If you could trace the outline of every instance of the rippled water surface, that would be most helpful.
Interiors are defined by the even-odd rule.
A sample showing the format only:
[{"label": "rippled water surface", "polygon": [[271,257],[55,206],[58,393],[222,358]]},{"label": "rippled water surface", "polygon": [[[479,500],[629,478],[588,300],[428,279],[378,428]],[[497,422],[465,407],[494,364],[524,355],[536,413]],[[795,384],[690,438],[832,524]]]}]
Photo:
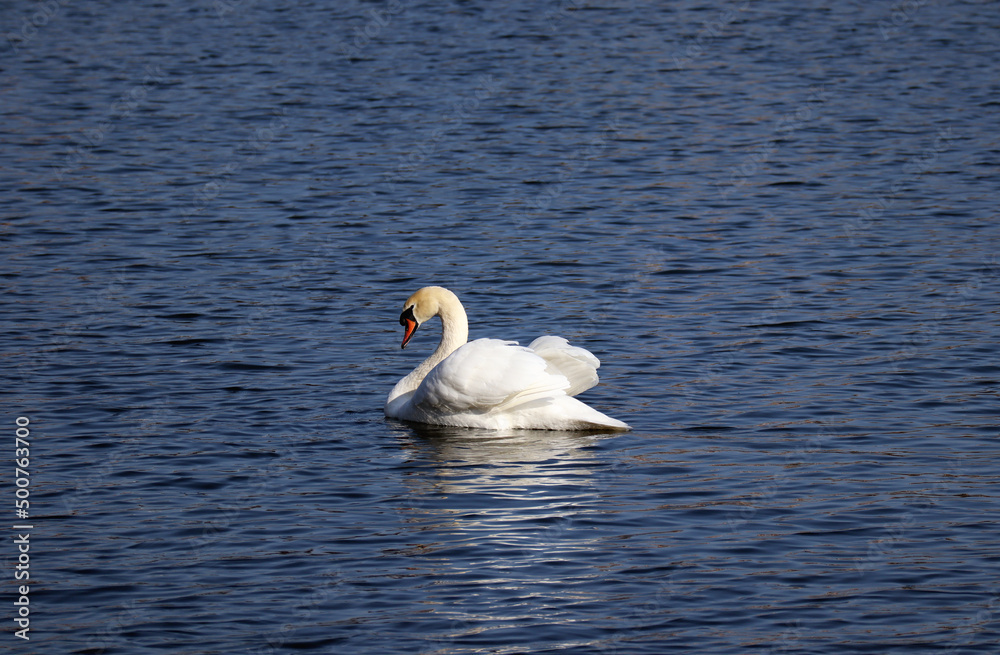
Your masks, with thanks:
[{"label": "rippled water surface", "polygon": [[[2,21],[3,342],[8,475],[14,466],[15,417],[30,419],[30,514],[16,519],[9,475],[0,505],[11,525],[30,522],[30,642],[14,636],[16,546],[5,538],[5,653],[333,653],[338,654],[997,653],[1000,637],[997,404],[998,380],[1000,13],[986,2],[544,2],[167,2],[4,3]],[[407,295],[427,283],[455,289],[470,312],[471,334],[528,341],[541,334],[560,334],[602,358],[602,382],[583,399],[635,428],[628,434],[500,433],[421,428],[385,420],[381,408],[391,386],[434,348],[438,328],[428,325],[403,352],[397,316]]]}]

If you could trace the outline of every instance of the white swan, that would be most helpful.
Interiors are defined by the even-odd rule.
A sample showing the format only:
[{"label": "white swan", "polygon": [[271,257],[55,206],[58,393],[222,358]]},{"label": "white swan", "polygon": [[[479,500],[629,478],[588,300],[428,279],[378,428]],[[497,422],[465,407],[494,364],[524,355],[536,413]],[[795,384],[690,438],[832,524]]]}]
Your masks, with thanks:
[{"label": "white swan", "polygon": [[468,342],[468,320],[463,306],[454,293],[442,287],[431,286],[419,289],[405,302],[399,323],[405,327],[403,349],[420,325],[435,316],[440,316],[443,324],[441,340],[433,354],[395,385],[386,402],[385,413],[387,417],[428,424],[501,430],[516,429],[560,430],[630,430],[628,425],[601,413],[572,397],[596,384],[599,360],[586,349],[571,346],[562,337],[542,336],[525,348],[515,342],[484,338]]}]

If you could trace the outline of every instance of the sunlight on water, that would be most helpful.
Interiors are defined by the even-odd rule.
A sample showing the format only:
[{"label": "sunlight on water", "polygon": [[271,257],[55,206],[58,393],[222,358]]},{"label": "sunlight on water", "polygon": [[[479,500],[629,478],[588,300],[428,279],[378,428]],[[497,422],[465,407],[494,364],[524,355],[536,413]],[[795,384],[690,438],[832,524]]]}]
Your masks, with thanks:
[{"label": "sunlight on water", "polygon": [[[17,474],[5,493],[31,550],[0,552],[9,576],[31,588],[11,594],[9,643],[23,653],[343,653],[660,655],[664,653],[994,653],[1000,637],[996,518],[998,287],[995,169],[1000,20],[989,4],[908,2],[815,6],[792,3],[416,3],[272,4],[234,0],[183,5],[170,0],[153,5],[44,2],[4,7],[4,153],[4,346],[8,423]],[[414,426],[384,419],[383,406],[391,387],[432,351],[440,328],[433,321],[401,352],[399,306],[414,290],[430,283],[454,289],[469,312],[470,336],[530,341],[543,334],[561,335],[599,357],[601,381],[580,399],[635,428],[628,434],[493,432]]]}]

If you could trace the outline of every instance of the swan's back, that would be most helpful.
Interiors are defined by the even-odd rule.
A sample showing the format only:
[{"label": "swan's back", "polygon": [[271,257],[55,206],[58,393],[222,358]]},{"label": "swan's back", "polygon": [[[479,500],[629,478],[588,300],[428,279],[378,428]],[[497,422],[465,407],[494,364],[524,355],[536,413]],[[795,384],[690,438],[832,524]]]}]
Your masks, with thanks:
[{"label": "swan's back", "polygon": [[542,336],[526,348],[512,341],[480,339],[468,343],[468,322],[464,308],[455,294],[447,289],[432,286],[421,288],[407,299],[399,320],[405,330],[401,346],[405,347],[419,326],[438,315],[442,322],[441,339],[435,352],[395,385],[386,401],[385,414],[389,417],[429,424],[494,429],[590,430],[597,429],[629,430],[628,426],[593,409],[572,397],[597,384],[599,360],[586,349],[571,346],[562,337]]},{"label": "swan's back", "polygon": [[517,342],[492,339],[477,339],[459,348],[430,372],[415,393],[413,400],[417,404],[437,407],[447,411],[482,411],[493,412],[509,410],[531,401],[563,392],[571,384],[564,376],[551,374],[547,369],[546,361],[528,348],[520,347]]},{"label": "swan's back", "polygon": [[567,378],[569,386],[564,392],[570,396],[575,396],[596,385],[599,380],[597,370],[600,366],[599,359],[586,349],[569,345],[568,341],[562,337],[547,335],[535,339],[528,347],[546,361],[550,373],[561,375]]},{"label": "swan's back", "polygon": [[596,384],[598,359],[584,349],[571,347],[560,337],[541,337],[527,349],[510,340],[480,339],[464,344],[441,362],[425,377],[416,390],[391,402],[386,413],[396,418],[424,423],[496,429],[542,429],[549,430],[628,429],[626,424],[601,413],[570,396]]}]

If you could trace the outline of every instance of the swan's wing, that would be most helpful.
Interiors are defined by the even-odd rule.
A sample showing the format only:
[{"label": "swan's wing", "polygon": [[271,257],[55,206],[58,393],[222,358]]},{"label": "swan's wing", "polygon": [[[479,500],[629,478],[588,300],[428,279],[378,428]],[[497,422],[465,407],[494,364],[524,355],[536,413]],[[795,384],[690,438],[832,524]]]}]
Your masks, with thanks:
[{"label": "swan's wing", "polygon": [[569,345],[566,339],[556,336],[547,335],[537,338],[528,346],[547,362],[549,373],[565,376],[569,381],[570,385],[566,390],[567,395],[574,396],[596,385],[599,381],[597,370],[600,366],[599,359],[586,349]]},{"label": "swan's wing", "polygon": [[435,367],[423,380],[413,396],[413,404],[424,411],[459,413],[503,411],[554,395],[562,396],[570,384],[564,375],[548,372],[546,361],[532,350],[519,346],[516,342],[491,339],[479,339],[463,345]]}]

